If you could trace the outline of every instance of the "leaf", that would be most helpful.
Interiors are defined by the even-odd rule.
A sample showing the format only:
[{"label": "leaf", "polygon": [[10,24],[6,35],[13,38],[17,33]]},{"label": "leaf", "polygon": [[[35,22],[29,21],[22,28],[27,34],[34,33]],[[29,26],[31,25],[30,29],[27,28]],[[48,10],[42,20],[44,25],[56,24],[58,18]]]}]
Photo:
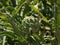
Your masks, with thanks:
[{"label": "leaf", "polygon": [[51,3],[49,1],[45,2],[49,5],[51,5]]},{"label": "leaf", "polygon": [[0,14],[0,18],[5,19],[6,17],[7,16],[1,15]]},{"label": "leaf", "polygon": [[39,11],[40,10],[35,7],[33,6],[35,5],[29,5],[33,10],[34,12],[39,14],[42,18],[43,21],[48,22],[50,21],[48,20],[47,19],[44,15],[43,17],[42,13]]},{"label": "leaf", "polygon": [[9,20],[8,19],[5,15],[0,15],[0,19],[4,20],[5,21]]},{"label": "leaf", "polygon": [[4,32],[6,36],[10,37],[11,38],[15,38],[15,37],[14,33],[10,32]]},{"label": "leaf", "polygon": [[35,34],[33,34],[33,36],[35,39],[36,40],[40,40],[39,36]]},{"label": "leaf", "polygon": [[18,5],[16,9],[12,12],[12,17],[16,15],[24,4],[27,2],[25,0],[22,4]]}]

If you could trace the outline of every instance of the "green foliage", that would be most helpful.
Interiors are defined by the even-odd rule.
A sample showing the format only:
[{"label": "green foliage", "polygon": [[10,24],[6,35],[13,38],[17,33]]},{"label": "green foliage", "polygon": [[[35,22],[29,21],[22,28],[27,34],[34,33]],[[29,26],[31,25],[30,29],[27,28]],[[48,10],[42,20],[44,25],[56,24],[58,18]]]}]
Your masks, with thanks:
[{"label": "green foliage", "polygon": [[57,43],[55,32],[56,34],[55,30],[56,32],[55,18],[55,14],[56,14],[54,10],[56,7],[53,6],[57,3],[53,0],[53,4],[50,0],[0,0],[0,29],[1,33],[0,31],[1,40],[1,44],[4,45],[46,45],[44,44],[49,45],[56,45],[57,44],[58,45],[58,41]]}]

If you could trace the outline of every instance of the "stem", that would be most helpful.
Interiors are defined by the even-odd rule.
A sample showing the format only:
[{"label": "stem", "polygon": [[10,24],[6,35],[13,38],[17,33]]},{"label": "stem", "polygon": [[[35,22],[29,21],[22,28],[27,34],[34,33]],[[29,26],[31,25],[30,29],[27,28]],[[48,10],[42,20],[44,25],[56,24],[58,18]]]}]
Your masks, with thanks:
[{"label": "stem", "polygon": [[2,45],[5,45],[6,40],[5,42],[6,39],[6,36],[4,36],[3,39],[3,41]]}]

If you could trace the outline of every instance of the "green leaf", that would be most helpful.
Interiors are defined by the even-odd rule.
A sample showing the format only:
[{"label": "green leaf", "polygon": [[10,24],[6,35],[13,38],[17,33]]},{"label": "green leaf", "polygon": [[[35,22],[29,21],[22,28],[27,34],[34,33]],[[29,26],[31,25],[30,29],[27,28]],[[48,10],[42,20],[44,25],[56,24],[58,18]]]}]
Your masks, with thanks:
[{"label": "green leaf", "polygon": [[49,1],[45,2],[49,5],[51,5],[51,3]]},{"label": "green leaf", "polygon": [[43,14],[39,11],[40,10],[35,7],[33,6],[35,5],[29,5],[33,10],[34,12],[39,14],[42,18],[43,21],[48,22],[49,22],[45,16],[43,16]]},{"label": "green leaf", "polygon": [[21,8],[26,2],[25,0],[22,4],[18,5],[16,9],[12,12],[12,17],[16,15],[17,13],[18,15],[18,13]]}]

